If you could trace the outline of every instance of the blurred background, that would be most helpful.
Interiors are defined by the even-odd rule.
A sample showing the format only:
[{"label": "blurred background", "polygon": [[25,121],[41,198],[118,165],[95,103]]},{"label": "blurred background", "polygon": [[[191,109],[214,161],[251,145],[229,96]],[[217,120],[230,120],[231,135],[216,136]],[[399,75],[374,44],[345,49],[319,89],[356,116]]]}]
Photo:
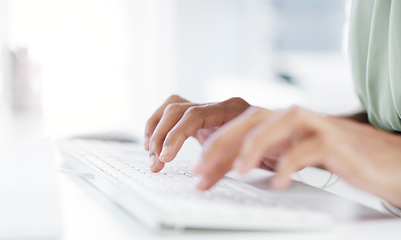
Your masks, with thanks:
[{"label": "blurred background", "polygon": [[127,132],[141,137],[146,120],[159,105],[171,94],[178,94],[190,100],[198,102],[220,101],[234,96],[242,97],[250,103],[271,108],[281,108],[296,104],[321,113],[342,114],[354,111],[360,107],[355,95],[346,60],[346,34],[349,3],[345,0],[33,0],[0,0],[0,119],[1,143],[8,143],[44,135],[63,135],[111,131]]}]

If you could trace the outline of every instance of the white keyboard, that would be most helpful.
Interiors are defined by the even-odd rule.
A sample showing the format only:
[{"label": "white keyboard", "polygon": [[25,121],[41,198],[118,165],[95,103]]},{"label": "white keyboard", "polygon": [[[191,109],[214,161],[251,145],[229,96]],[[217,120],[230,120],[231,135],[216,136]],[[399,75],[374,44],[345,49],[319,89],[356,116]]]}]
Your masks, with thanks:
[{"label": "white keyboard", "polygon": [[223,179],[210,190],[203,192],[194,189],[197,179],[191,172],[191,165],[187,162],[166,164],[165,168],[159,173],[150,172],[148,154],[140,145],[131,143],[78,139],[62,140],[59,144],[61,153],[67,164],[75,170],[81,172],[84,177],[104,192],[131,214],[150,228],[156,230],[175,230],[191,228],[216,229],[255,230],[307,229],[324,228],[330,226],[333,218],[326,214],[276,196],[236,180],[227,177]]}]

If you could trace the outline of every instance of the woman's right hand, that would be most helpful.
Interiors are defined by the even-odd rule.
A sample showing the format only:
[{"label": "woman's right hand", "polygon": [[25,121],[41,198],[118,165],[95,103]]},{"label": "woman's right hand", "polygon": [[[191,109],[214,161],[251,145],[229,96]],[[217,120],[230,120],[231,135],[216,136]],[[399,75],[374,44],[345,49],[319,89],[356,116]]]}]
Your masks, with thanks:
[{"label": "woman's right hand", "polygon": [[240,98],[232,98],[222,102],[203,104],[198,104],[190,102],[176,95],[171,95],[162,106],[157,109],[147,122],[145,129],[144,145],[145,149],[149,151],[151,170],[154,172],[158,172],[163,169],[165,163],[173,160],[176,156],[183,144],[185,140],[191,136],[195,137],[201,144],[215,131],[220,127],[245,111],[250,105],[244,100]]}]

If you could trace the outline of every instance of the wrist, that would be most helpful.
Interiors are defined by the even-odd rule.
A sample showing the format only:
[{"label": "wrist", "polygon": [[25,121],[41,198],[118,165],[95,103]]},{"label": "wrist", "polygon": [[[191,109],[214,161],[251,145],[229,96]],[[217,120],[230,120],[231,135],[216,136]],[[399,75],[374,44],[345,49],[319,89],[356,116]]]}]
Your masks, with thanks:
[{"label": "wrist", "polygon": [[344,116],[342,117],[358,122],[363,123],[370,124],[369,121],[368,117],[366,112],[358,112],[356,113]]}]

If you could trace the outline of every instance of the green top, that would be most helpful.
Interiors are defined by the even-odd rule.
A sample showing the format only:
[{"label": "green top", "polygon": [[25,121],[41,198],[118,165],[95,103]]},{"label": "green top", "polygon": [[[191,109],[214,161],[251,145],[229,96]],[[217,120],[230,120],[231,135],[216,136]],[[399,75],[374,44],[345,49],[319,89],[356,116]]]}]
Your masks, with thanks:
[{"label": "green top", "polygon": [[388,131],[401,131],[401,122],[400,118],[401,114],[401,0],[353,0],[351,12],[349,38],[350,60],[352,67],[353,77],[356,91],[366,112],[367,112],[370,123],[379,128]]}]

